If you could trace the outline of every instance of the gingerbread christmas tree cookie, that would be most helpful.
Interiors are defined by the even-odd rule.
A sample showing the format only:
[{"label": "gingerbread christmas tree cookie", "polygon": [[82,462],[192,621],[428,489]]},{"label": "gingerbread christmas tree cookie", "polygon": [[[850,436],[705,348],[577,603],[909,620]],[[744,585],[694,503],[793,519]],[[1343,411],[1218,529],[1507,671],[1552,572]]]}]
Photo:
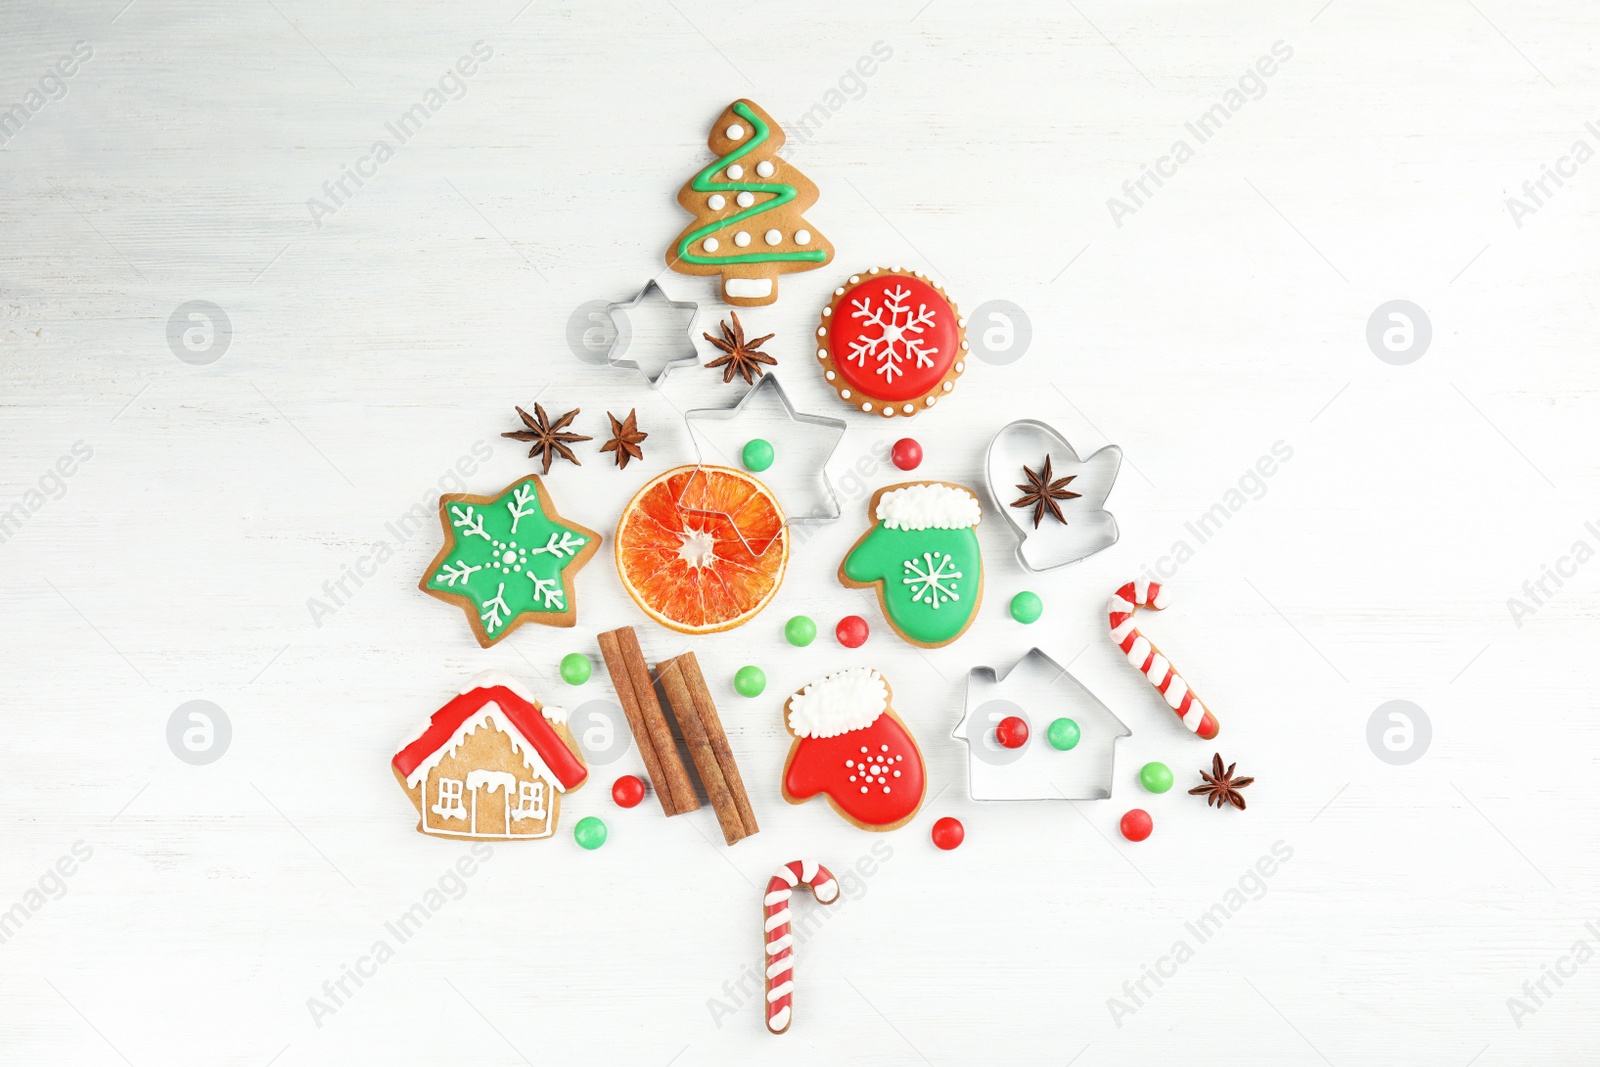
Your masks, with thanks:
[{"label": "gingerbread christmas tree cookie", "polygon": [[677,272],[694,275],[722,275],[722,299],[731,305],[752,306],[771,304],[777,299],[779,274],[815,269],[831,261],[834,247],[801,214],[818,200],[818,187],[778,154],[786,139],[781,129],[768,113],[747,99],[732,102],[716,120],[706,143],[718,158],[679,189],[678,202],[696,217],[667,250],[666,263]]},{"label": "gingerbread christmas tree cookie", "polygon": [[446,541],[418,584],[425,593],[458,605],[466,612],[480,646],[489,647],[526,621],[567,628],[576,624],[573,578],[600,546],[600,534],[558,515],[539,477],[529,475],[492,497],[455,494],[440,497],[440,516]]}]

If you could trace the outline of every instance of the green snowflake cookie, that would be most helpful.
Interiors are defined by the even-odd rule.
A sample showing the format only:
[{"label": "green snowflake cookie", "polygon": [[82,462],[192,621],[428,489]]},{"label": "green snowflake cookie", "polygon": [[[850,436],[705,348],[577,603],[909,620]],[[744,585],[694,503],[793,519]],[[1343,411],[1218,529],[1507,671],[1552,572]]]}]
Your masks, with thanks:
[{"label": "green snowflake cookie", "polygon": [[966,488],[939,482],[918,482],[889,486],[875,494],[869,507],[876,523],[853,547],[838,570],[841,583],[851,587],[877,586],[879,602],[889,623],[903,639],[927,647],[938,647],[954,641],[971,625],[981,600],[983,575],[975,528],[982,516],[977,498]]},{"label": "green snowflake cookie", "polygon": [[452,493],[440,498],[440,515],[446,542],[418,584],[424,592],[463,607],[481,646],[489,647],[526,621],[571,628],[577,620],[571,579],[600,547],[600,534],[558,515],[539,477],[527,476],[492,498]]}]

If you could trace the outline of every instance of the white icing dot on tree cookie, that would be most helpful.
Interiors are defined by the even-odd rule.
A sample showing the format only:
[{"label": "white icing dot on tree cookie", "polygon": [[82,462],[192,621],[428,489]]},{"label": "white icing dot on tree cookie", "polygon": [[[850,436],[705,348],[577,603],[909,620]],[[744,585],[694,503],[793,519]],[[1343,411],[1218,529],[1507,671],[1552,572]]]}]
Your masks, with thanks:
[{"label": "white icing dot on tree cookie", "polygon": [[774,164],[770,161],[764,160],[756,165],[756,171],[758,175],[765,178],[770,177],[775,173],[775,169]]}]

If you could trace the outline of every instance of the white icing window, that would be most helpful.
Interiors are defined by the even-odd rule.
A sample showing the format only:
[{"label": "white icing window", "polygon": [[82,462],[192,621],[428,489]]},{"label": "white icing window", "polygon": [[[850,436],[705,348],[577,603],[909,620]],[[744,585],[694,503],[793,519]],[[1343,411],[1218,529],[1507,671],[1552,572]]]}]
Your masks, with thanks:
[{"label": "white icing window", "polygon": [[521,782],[516,805],[512,812],[512,818],[516,820],[527,819],[542,819],[546,816],[544,782]]},{"label": "white icing window", "polygon": [[440,778],[438,784],[438,801],[432,809],[433,813],[445,818],[467,819],[468,815],[462,804],[463,783],[460,779]]}]

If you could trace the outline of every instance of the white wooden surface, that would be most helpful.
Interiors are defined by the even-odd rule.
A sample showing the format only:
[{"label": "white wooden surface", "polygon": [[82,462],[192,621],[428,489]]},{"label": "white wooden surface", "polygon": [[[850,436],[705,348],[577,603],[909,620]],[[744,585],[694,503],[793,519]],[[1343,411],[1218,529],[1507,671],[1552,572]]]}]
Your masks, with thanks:
[{"label": "white wooden surface", "polygon": [[[0,947],[0,1046],[11,1063],[176,1064],[815,1062],[818,1054],[867,1063],[1569,1064],[1593,1050],[1598,962],[1524,992],[1596,930],[1595,566],[1584,565],[1518,626],[1505,601],[1594,532],[1597,163],[1586,164],[1518,227],[1504,201],[1594,131],[1598,11],[1580,2],[925,3],[362,4],[18,1],[5,9],[0,101],[18,101],[81,39],[94,54],[0,151],[0,505],[43,503],[0,548],[2,908],[42,904]],[[810,218],[840,249],[833,268],[784,279],[779,304],[755,314],[801,407],[838,413],[805,355],[816,306],[844,273],[876,263],[931,268],[966,307],[1008,298],[1031,316],[1033,347],[1006,368],[974,363],[951,403],[905,427],[854,417],[837,461],[844,470],[904,428],[927,446],[923,476],[971,481],[1001,420],[1048,419],[1086,450],[1116,441],[1129,458],[1112,498],[1122,542],[1068,572],[1024,576],[996,515],[980,528],[990,580],[979,624],[931,661],[889,637],[868,599],[832,579],[882,467],[846,501],[852,513],[799,548],[777,603],[746,629],[690,643],[646,623],[622,593],[607,549],[581,577],[576,630],[529,628],[482,652],[457,613],[414,588],[437,535],[415,537],[319,627],[306,606],[480,440],[493,448],[470,488],[497,489],[528,467],[508,441],[513,403],[582,406],[585,433],[632,406],[651,435],[644,465],[557,467],[550,488],[570,515],[603,531],[643,479],[691,457],[676,410],[737,397],[708,373],[680,369],[661,393],[569,353],[565,325],[575,306],[635,292],[684,221],[672,193],[705,158],[706,123],[740,94],[791,120],[813,108],[881,40],[893,53],[793,154],[823,191]],[[603,674],[575,693],[555,676],[559,657],[626,623],[661,655],[693,646],[710,673],[764,829],[727,850],[708,810],[675,820],[610,804],[611,764],[563,810],[608,821],[609,844],[504,846],[320,1027],[306,1006],[438,883],[464,849],[421,837],[387,766],[396,739],[473,671],[500,666],[568,705],[611,695]],[[1110,802],[980,807],[964,799],[963,750],[950,738],[968,666],[1008,664],[1037,639],[1131,723]],[[937,797],[907,829],[879,838],[778,798],[782,697],[814,676],[856,662],[881,667],[926,752]],[[1158,559],[1279,440],[1294,456],[1174,576],[1175,607],[1149,625],[1221,717],[1221,752],[1257,778],[1244,814],[1139,792],[1135,769],[1160,758],[1188,785],[1213,748],[1184,734],[1103,636],[1105,595]],[[733,984],[757,964],[758,885],[776,863],[805,855],[872,872],[802,950],[795,1030],[775,1040]],[[315,226],[306,205],[480,39],[494,55],[338,214]],[[1105,205],[1280,40],[1293,57],[1119,229]],[[1432,747],[1411,766],[1387,766],[1367,748],[1367,718],[1388,699],[1414,700],[1433,722]],[[1409,367],[1379,362],[1363,338],[1373,308],[1400,297],[1427,309],[1433,347]],[[179,762],[165,741],[168,716],[189,699],[215,701],[232,721],[232,746],[208,767]],[[167,317],[195,298],[224,307],[234,334],[220,362],[187,365],[166,344]],[[877,631],[863,650],[783,645],[782,620],[865,610]],[[1280,842],[1293,857],[1204,945],[1186,930]],[[1182,939],[1195,952],[1130,1015],[1107,1006]],[[26,497],[77,441],[93,451],[49,500]],[[1025,632],[1004,611],[1020,587],[1045,596],[1046,620]],[[1156,835],[1136,846],[1116,837],[1117,817],[1136,804],[1155,814]],[[966,821],[966,846],[938,854],[927,827],[945,813]],[[767,668],[768,695],[745,702],[729,686],[742,662]],[[45,875],[78,842],[93,855],[59,883]],[[674,295],[711,302],[707,280],[667,276]]]}]

